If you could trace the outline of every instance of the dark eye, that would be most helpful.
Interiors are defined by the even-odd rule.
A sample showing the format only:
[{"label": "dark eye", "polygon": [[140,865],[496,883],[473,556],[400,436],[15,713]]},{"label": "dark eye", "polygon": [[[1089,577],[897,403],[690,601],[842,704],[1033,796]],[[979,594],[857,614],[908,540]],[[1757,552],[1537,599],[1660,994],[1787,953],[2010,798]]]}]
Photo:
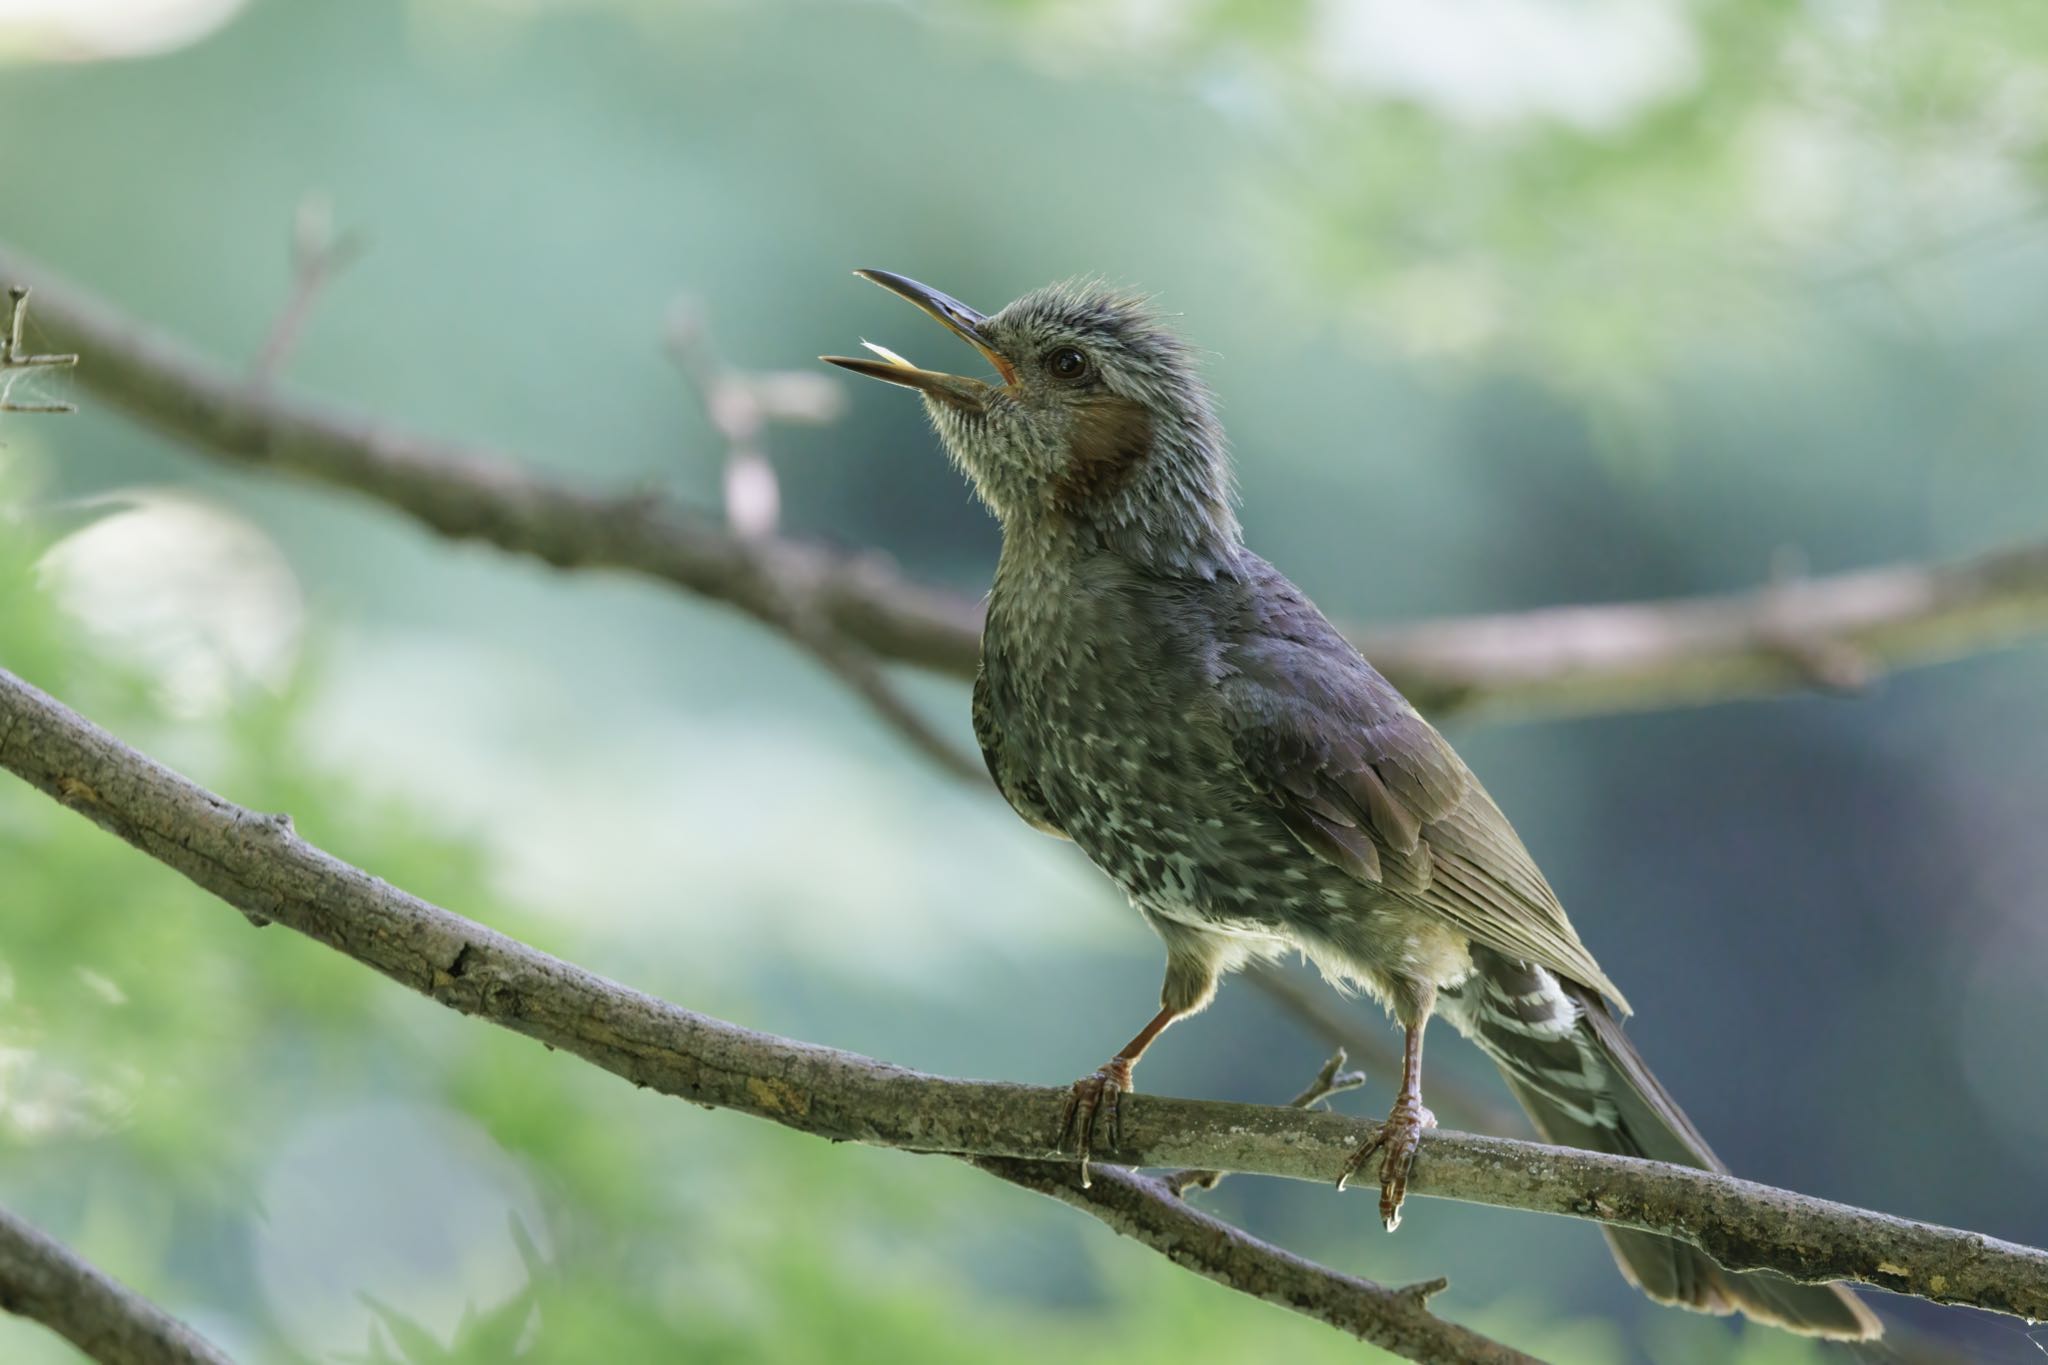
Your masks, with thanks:
[{"label": "dark eye", "polygon": [[1045,362],[1048,370],[1056,378],[1067,381],[1077,380],[1087,374],[1089,367],[1088,357],[1080,350],[1070,346],[1056,349],[1049,353]]}]

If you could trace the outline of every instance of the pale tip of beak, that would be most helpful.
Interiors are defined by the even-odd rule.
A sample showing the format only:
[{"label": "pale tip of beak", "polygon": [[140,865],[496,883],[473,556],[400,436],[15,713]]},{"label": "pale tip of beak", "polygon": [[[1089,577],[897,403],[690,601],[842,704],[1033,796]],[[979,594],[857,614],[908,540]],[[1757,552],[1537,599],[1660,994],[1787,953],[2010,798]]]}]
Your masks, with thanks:
[{"label": "pale tip of beak", "polygon": [[863,338],[862,346],[896,367],[907,369],[918,368],[909,361],[886,347]]}]

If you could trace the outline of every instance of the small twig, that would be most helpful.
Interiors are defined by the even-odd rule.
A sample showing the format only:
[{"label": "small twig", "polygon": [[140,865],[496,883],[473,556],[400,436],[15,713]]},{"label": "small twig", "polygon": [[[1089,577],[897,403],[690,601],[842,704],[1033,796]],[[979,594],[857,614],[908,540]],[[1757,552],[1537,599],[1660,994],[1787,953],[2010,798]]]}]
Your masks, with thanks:
[{"label": "small twig", "polygon": [[1444,1279],[1395,1288],[1337,1272],[1261,1240],[1174,1197],[1164,1182],[1121,1169],[1098,1167],[1089,1187],[1079,1187],[1066,1163],[972,1157],[971,1164],[1010,1183],[1041,1193],[1097,1218],[1113,1230],[1158,1251],[1179,1266],[1225,1286],[1279,1304],[1411,1360],[1453,1362],[1457,1365],[1528,1365],[1536,1359],[1429,1313],[1427,1299],[1449,1285]]},{"label": "small twig", "polygon": [[986,765],[942,736],[899,692],[875,657],[834,629],[797,594],[771,588],[764,596],[777,603],[782,627],[793,640],[856,694],[883,723],[898,733],[918,752],[955,779],[984,786],[989,782]]},{"label": "small twig", "polygon": [[[1304,1109],[1314,1108],[1330,1096],[1363,1086],[1367,1078],[1363,1071],[1341,1071],[1347,1058],[1341,1046],[1326,1061],[1312,1082],[1288,1102],[1289,1106]],[[1190,1188],[1213,1190],[1228,1172],[1190,1168],[1174,1172],[1163,1178],[1164,1187],[1175,1197],[1184,1198]]]},{"label": "small twig", "polygon": [[31,288],[19,285],[7,288],[7,315],[0,322],[0,412],[58,414],[76,412],[76,406],[67,402],[17,403],[8,398],[13,382],[7,375],[36,369],[74,367],[80,358],[77,354],[56,354],[32,355],[24,352],[24,334]]},{"label": "small twig", "polygon": [[[1347,1008],[1328,988],[1319,989],[1275,962],[1248,966],[1243,978],[1273,999],[1328,1044],[1397,1075],[1402,1059],[1383,1029],[1374,1028],[1370,1018],[1361,1018],[1362,1011]],[[1429,1104],[1459,1126],[1498,1136],[1514,1136],[1531,1131],[1522,1113],[1488,1097],[1441,1068],[1429,1082]]]},{"label": "small twig", "polygon": [[745,371],[726,365],[716,353],[702,310],[694,300],[684,296],[671,307],[664,335],[666,349],[724,446],[724,501],[728,526],[742,536],[763,537],[774,533],[780,516],[780,486],[764,445],[765,430],[772,423],[819,425],[835,420],[844,410],[843,389],[834,379],[805,371]]},{"label": "small twig", "polygon": [[0,1308],[48,1327],[101,1365],[233,1365],[227,1356],[180,1321],[105,1274],[59,1242],[6,1210],[0,1210]]},{"label": "small twig", "polygon": [[[665,336],[666,348],[723,443],[727,524],[743,541],[757,541],[773,533],[779,513],[779,491],[773,469],[760,443],[769,421],[824,421],[836,413],[837,384],[821,376],[756,376],[728,367],[717,357],[701,312],[691,300],[681,299],[671,309]],[[877,657],[842,631],[776,568],[776,561],[763,555],[752,562],[766,616],[861,699],[886,724],[952,777],[981,784],[987,781],[985,765],[944,738],[893,686]]]},{"label": "small twig", "polygon": [[727,526],[744,536],[773,534],[780,520],[780,483],[760,442],[766,419],[743,379],[721,362],[712,347],[704,315],[695,301],[684,296],[671,305],[664,333],[665,349],[723,444],[723,494]]},{"label": "small twig", "polygon": [[318,298],[330,282],[365,254],[368,244],[367,235],[354,230],[335,234],[331,203],[322,195],[308,195],[300,203],[295,214],[291,245],[292,285],[287,300],[276,316],[251,366],[251,379],[257,387],[267,386],[282,370],[298,344]]}]

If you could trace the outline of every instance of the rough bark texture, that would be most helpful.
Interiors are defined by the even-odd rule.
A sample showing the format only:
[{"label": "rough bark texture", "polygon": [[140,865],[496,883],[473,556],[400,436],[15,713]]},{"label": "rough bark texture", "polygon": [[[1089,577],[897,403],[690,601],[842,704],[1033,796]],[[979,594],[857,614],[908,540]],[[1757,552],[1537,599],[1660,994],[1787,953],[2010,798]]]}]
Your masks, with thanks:
[{"label": "rough bark texture", "polygon": [[[1063,1091],[925,1075],[844,1052],[747,1030],[639,993],[411,896],[297,838],[287,818],[243,810],[141,755],[12,675],[0,671],[0,765],[253,917],[285,924],[444,1004],[573,1053],[628,1080],[702,1104],[740,1110],[822,1136],[916,1150],[1032,1161],[1045,1158]],[[1424,1137],[1409,1192],[1578,1217],[1672,1235],[1700,1246],[1732,1269],[1770,1268],[1800,1280],[1852,1279],[1914,1296],[2048,1319],[2048,1253],[1965,1231],[1917,1223],[1701,1171],[1529,1143],[1439,1131]],[[1125,1102],[1121,1159],[1135,1166],[1190,1167],[1328,1181],[1376,1125],[1330,1113],[1135,1095]]]},{"label": "rough bark texture", "polygon": [[[982,607],[965,596],[918,584],[880,558],[765,536],[743,536],[654,494],[608,495],[583,491],[525,469],[506,453],[413,435],[359,414],[288,397],[188,353],[0,246],[0,282],[34,285],[38,324],[53,346],[83,353],[77,383],[114,407],[214,458],[345,488],[384,503],[445,536],[479,539],[560,567],[608,569],[644,575],[733,606],[788,635],[793,621],[813,620],[878,657],[969,678],[976,666]],[[2048,632],[2048,546],[2036,544],[1949,566],[1903,565],[1775,585],[1755,592],[1661,602],[1569,607],[1369,631],[1355,636],[1378,667],[1424,709],[1500,716],[1593,713],[1695,704],[1790,690],[1853,688],[1883,672],[1957,657]]]},{"label": "rough bark texture", "polygon": [[230,1359],[182,1323],[85,1262],[61,1244],[5,1210],[0,1210],[0,1308],[43,1324],[104,1365],[232,1365]]}]

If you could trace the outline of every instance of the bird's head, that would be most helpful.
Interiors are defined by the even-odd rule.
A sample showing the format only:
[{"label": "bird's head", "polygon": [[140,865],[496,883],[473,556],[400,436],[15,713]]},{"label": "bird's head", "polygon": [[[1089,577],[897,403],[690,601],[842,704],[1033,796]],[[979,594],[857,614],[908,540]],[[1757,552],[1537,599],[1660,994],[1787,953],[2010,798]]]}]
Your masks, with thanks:
[{"label": "bird's head", "polygon": [[1187,347],[1138,299],[1093,283],[1062,283],[1032,292],[988,316],[907,277],[875,269],[856,272],[913,303],[977,349],[998,373],[993,381],[920,368],[885,348],[865,342],[876,358],[822,357],[849,370],[917,390],[947,449],[1010,536],[1047,536],[1091,542],[1160,568],[1207,573],[1226,562],[1239,537],[1225,443]]}]

